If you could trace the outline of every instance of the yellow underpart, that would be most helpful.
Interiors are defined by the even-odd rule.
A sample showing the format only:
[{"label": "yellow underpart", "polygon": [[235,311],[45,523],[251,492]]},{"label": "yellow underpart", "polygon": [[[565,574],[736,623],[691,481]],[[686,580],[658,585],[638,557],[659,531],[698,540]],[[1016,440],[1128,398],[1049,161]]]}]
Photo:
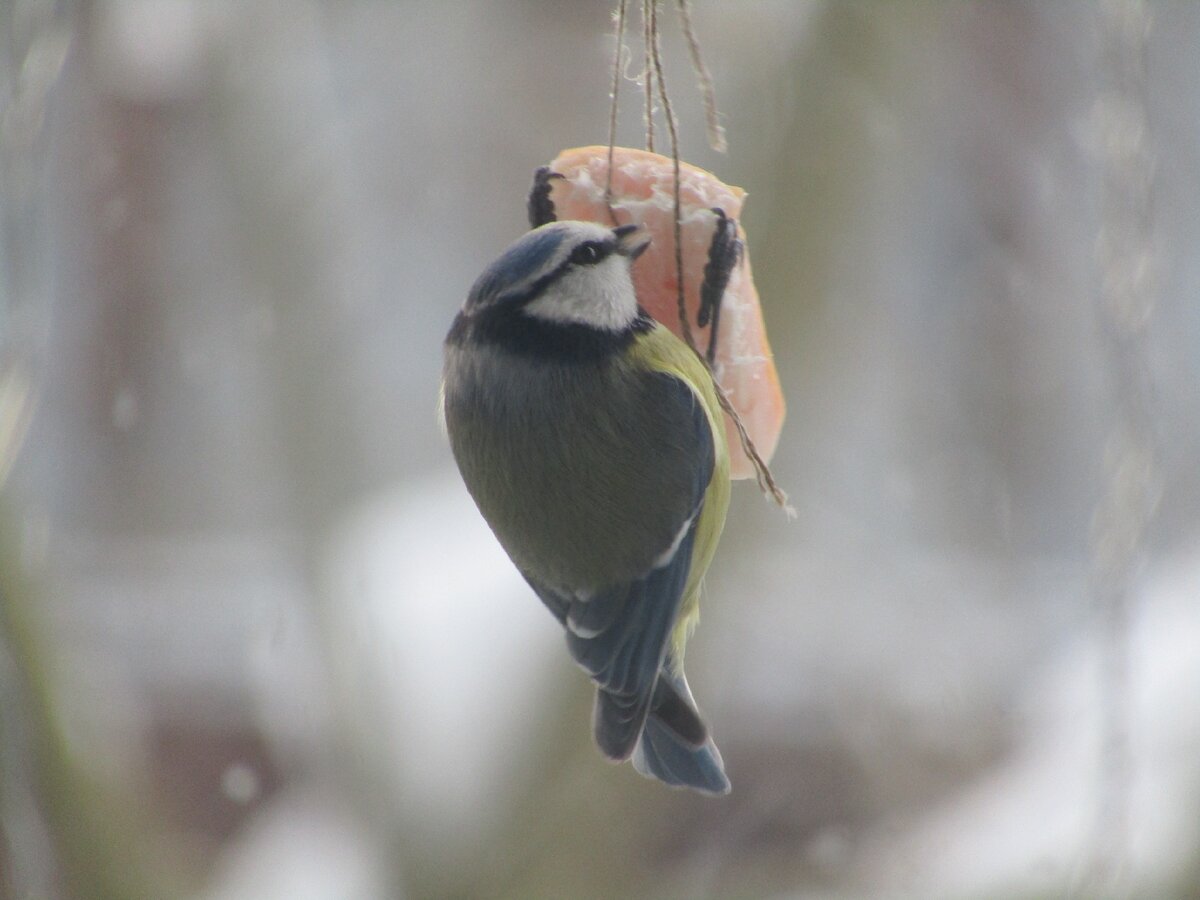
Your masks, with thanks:
[{"label": "yellow underpart", "polygon": [[724,425],[724,419],[710,374],[700,359],[678,338],[663,326],[658,325],[650,331],[637,337],[629,353],[635,364],[650,370],[670,374],[687,384],[700,400],[712,429],[715,454],[714,470],[706,492],[694,543],[691,565],[684,591],[679,617],[672,634],[672,651],[677,665],[682,665],[685,644],[699,617],[699,599],[704,575],[712,561],[725,521],[730,498],[729,458]]}]

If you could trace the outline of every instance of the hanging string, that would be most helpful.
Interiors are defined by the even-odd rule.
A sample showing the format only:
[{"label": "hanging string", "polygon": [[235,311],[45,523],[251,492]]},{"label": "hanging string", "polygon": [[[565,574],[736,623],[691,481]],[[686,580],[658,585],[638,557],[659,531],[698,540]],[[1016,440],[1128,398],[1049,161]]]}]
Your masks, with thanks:
[{"label": "hanging string", "polygon": [[[654,74],[669,136],[673,169],[673,208],[674,259],[677,277],[677,303],[684,340],[694,351],[696,347],[686,309],[683,276],[683,268],[681,206],[681,168],[678,146],[677,124],[663,75],[659,35],[656,19],[650,36],[652,41],[649,50]],[[649,0],[653,5],[656,0]]]},{"label": "hanging string", "polygon": [[653,107],[654,87],[654,71],[652,63],[653,48],[657,32],[657,0],[643,0],[642,13],[643,24],[644,66],[643,72],[645,97],[645,111],[646,147],[649,152],[655,152]]},{"label": "hanging string", "polygon": [[[776,483],[768,466],[759,453],[740,416],[717,379],[705,355],[697,348],[686,309],[683,272],[681,192],[681,168],[677,124],[663,74],[659,31],[655,9],[658,0],[645,0],[645,7],[649,7],[647,54],[651,64],[647,72],[647,84],[652,74],[657,83],[658,93],[669,135],[673,168],[673,217],[674,257],[677,285],[677,304],[684,341],[709,372],[721,408],[734,424],[743,450],[754,466],[758,487],[790,515],[795,515],[786,494]],[[652,98],[647,98],[646,121],[652,121]]]},{"label": "hanging string", "polygon": [[1156,148],[1152,119],[1148,111],[1148,44],[1153,16],[1147,3],[1108,0],[1097,5],[1101,43],[1100,80],[1094,108],[1097,137],[1101,219],[1095,247],[1099,273],[1096,304],[1111,381],[1111,431],[1103,452],[1105,483],[1092,517],[1090,586],[1100,651],[1099,676],[1101,703],[1098,779],[1092,827],[1082,879],[1069,894],[1074,897],[1130,895],[1133,879],[1131,858],[1134,771],[1132,653],[1130,630],[1136,611],[1138,573],[1147,549],[1147,537],[1162,491],[1161,411],[1156,404],[1151,328],[1160,289],[1161,253],[1154,230]]},{"label": "hanging string", "polygon": [[615,35],[610,96],[610,112],[608,136],[608,148],[605,190],[605,204],[613,224],[618,224],[612,204],[612,183],[618,111],[618,94],[621,77],[622,46],[625,27],[627,0],[619,0],[616,16]]},{"label": "hanging string", "polygon": [[723,153],[728,149],[724,127],[720,124],[716,101],[713,79],[703,59],[699,42],[693,28],[689,0],[677,0],[677,4],[682,30],[687,43],[692,64],[702,96],[705,114],[708,141],[713,150]]}]

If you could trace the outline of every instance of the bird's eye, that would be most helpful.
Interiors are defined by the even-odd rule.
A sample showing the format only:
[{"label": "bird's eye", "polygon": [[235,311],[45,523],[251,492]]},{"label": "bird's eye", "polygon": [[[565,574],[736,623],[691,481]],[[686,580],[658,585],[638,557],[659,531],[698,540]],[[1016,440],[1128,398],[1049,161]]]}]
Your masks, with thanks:
[{"label": "bird's eye", "polygon": [[607,254],[604,246],[596,242],[589,241],[581,244],[572,251],[571,257],[571,261],[576,264],[583,265],[594,265],[601,261]]}]

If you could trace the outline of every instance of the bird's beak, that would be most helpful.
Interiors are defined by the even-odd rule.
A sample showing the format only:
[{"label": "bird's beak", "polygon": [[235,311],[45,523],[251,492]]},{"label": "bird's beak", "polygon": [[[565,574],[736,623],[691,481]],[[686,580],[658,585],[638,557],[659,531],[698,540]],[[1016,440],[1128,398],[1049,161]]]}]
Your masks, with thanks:
[{"label": "bird's beak", "polygon": [[617,252],[634,260],[650,246],[651,240],[637,224],[627,224],[615,227],[611,230],[617,241]]}]

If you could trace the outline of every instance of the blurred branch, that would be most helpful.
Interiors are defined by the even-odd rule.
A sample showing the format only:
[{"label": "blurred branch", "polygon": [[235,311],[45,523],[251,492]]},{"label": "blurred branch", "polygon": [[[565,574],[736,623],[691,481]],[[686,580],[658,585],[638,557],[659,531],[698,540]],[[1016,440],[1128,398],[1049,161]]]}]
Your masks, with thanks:
[{"label": "blurred branch", "polygon": [[21,586],[14,583],[16,564],[6,528],[0,536],[0,825],[4,838],[0,869],[6,875],[0,885],[4,896],[37,896],[50,898],[62,896],[57,885],[58,855],[50,834],[50,826],[38,801],[36,768],[43,757],[45,745],[54,743],[47,733],[48,716],[35,717],[33,709],[43,709],[47,696],[44,680],[36,676],[28,663],[37,656],[29,626],[21,610],[27,607]]},{"label": "blurred branch", "polygon": [[1130,797],[1133,776],[1130,728],[1130,627],[1134,584],[1142,559],[1146,530],[1157,506],[1160,480],[1147,333],[1153,315],[1157,291],[1152,202],[1154,155],[1147,112],[1145,47],[1151,24],[1150,12],[1140,0],[1108,0],[1099,6],[1101,46],[1101,92],[1094,105],[1102,180],[1101,221],[1095,249],[1100,281],[1097,312],[1106,346],[1114,408],[1113,426],[1104,451],[1106,485],[1094,515],[1092,534],[1092,593],[1101,644],[1101,695],[1102,701],[1101,772],[1091,850],[1083,891],[1088,895],[1118,889],[1128,876]]},{"label": "blurred branch", "polygon": [[54,689],[49,662],[53,657],[36,629],[30,611],[40,608],[32,582],[22,573],[17,532],[4,506],[0,504],[0,660],[7,675],[1,699],[3,714],[0,744],[3,748],[3,826],[13,860],[12,887],[15,896],[64,897],[60,879],[65,882],[65,896],[98,900],[148,900],[170,896],[159,878],[151,878],[150,852],[128,806],[109,796],[73,757],[57,721]]},{"label": "blurred branch", "polygon": [[72,753],[58,719],[53,671],[55,655],[35,624],[34,611],[45,607],[21,562],[20,531],[2,485],[23,439],[36,392],[40,330],[49,301],[44,256],[46,138],[44,124],[50,91],[57,82],[71,44],[71,13],[56,13],[53,4],[18,2],[0,5],[0,435],[0,741],[0,826],[3,830],[1,889],[14,896],[48,898],[68,896],[98,900],[135,900],[170,896],[148,876],[151,847],[141,841],[145,831],[135,828],[129,803],[108,794]]},{"label": "blurred branch", "polygon": [[[38,217],[35,202],[36,164],[46,92],[56,78],[63,54],[37,53],[37,47],[44,47],[49,17],[35,15],[28,4],[14,3],[0,5],[0,492],[21,444],[30,414],[32,392],[25,359],[30,344],[18,327],[19,314],[36,279],[30,276],[31,246]],[[58,860],[47,819],[38,801],[37,771],[47,744],[53,744],[44,710],[47,693],[44,680],[38,676],[32,634],[22,610],[27,609],[27,593],[18,581],[18,558],[0,494],[0,840],[0,892],[7,896],[61,897]]]}]

